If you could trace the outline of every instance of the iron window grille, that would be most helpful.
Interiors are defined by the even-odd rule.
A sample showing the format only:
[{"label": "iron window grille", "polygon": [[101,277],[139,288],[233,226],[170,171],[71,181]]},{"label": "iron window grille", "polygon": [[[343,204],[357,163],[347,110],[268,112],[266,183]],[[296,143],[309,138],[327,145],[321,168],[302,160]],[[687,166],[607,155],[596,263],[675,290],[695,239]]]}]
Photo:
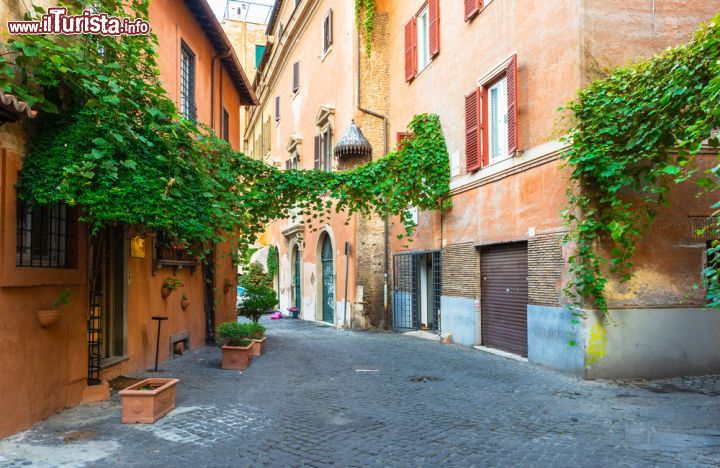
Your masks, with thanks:
[{"label": "iron window grille", "polygon": [[189,47],[183,41],[181,44],[181,63],[180,92],[180,111],[182,116],[189,120],[196,120],[195,87],[195,55]]},{"label": "iron window grille", "polygon": [[72,212],[65,203],[58,203],[42,206],[32,206],[26,201],[18,200],[17,204],[16,247],[16,267],[68,268],[72,267],[73,259],[71,245],[71,238],[74,231],[75,220]]}]

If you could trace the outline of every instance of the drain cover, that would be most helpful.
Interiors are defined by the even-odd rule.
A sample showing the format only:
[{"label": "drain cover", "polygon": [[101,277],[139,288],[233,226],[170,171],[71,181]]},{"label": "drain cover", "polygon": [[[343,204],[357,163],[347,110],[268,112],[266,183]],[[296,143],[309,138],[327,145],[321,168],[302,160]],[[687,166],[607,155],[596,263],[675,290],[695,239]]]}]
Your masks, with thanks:
[{"label": "drain cover", "polygon": [[411,382],[416,383],[422,383],[440,381],[444,379],[434,376],[415,376],[410,379]]}]

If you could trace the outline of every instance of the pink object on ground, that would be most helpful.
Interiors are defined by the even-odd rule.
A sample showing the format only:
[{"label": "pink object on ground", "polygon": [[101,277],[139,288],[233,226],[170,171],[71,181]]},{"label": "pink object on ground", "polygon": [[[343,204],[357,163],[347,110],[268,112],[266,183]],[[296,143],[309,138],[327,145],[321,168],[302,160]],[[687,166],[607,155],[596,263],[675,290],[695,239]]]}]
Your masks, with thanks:
[{"label": "pink object on ground", "polygon": [[271,320],[274,320],[283,319],[283,316],[281,312],[275,312],[277,313],[273,313],[270,317]]}]

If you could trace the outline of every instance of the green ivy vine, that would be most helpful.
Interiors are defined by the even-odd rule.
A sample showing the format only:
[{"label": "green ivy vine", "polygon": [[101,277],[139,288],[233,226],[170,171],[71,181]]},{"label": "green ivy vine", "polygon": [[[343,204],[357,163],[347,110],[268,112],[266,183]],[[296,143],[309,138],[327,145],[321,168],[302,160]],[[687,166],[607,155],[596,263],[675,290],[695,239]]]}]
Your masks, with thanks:
[{"label": "green ivy vine", "polygon": [[[449,194],[449,158],[437,115],[416,115],[409,127],[416,137],[400,150],[371,163],[347,171],[329,172],[304,170],[282,171],[239,153],[203,125],[183,119],[158,79],[156,36],[122,36],[13,36],[0,45],[7,53],[0,55],[0,88],[19,97],[41,111],[34,121],[18,187],[20,197],[38,205],[62,201],[80,208],[81,218],[93,233],[120,222],[150,231],[162,231],[178,242],[193,245],[233,240],[239,248],[250,245],[270,221],[287,217],[290,209],[300,209],[315,227],[333,211],[348,214],[373,212],[383,216],[399,215],[410,233],[413,225],[404,210],[410,205],[429,210],[439,209]],[[96,5],[104,14],[148,18],[148,0],[102,0]],[[61,3],[71,14],[81,12],[86,2],[70,0]],[[44,12],[38,7],[26,17],[35,18]]]},{"label": "green ivy vine", "polygon": [[[689,181],[696,183],[700,192],[718,193],[720,161],[717,157],[713,168],[704,171],[696,163],[696,156],[706,145],[718,149],[718,138],[712,131],[720,126],[720,15],[710,23],[700,28],[689,42],[666,51],[646,61],[618,69],[606,78],[594,82],[566,107],[574,117],[575,123],[566,141],[571,144],[565,158],[574,184],[568,188],[568,208],[563,214],[570,228],[566,240],[577,248],[569,260],[571,279],[565,292],[575,306],[582,307],[587,299],[603,313],[607,312],[605,289],[611,275],[618,275],[623,282],[631,279],[637,243],[655,219],[658,207],[668,203],[667,195],[673,185]],[[713,260],[703,274],[708,287],[708,300],[712,307],[720,306],[717,262]],[[720,257],[718,244],[714,243],[708,254],[711,259]],[[720,202],[712,206],[716,220]]]},{"label": "green ivy vine", "polygon": [[372,35],[375,25],[375,0],[355,0],[355,16],[356,26],[364,31],[366,52],[368,56],[370,56],[372,47]]},{"label": "green ivy vine", "polygon": [[270,278],[274,278],[279,272],[279,254],[277,246],[270,246],[269,248],[267,260],[267,273]]}]

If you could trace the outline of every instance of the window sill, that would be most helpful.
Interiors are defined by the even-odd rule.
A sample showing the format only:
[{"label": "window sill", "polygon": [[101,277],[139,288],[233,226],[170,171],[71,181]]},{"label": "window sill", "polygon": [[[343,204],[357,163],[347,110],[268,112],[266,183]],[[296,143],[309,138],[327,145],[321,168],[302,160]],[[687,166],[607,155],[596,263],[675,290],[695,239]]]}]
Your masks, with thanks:
[{"label": "window sill", "polygon": [[101,368],[103,369],[111,367],[116,365],[122,362],[129,360],[129,356],[125,355],[121,356],[120,356],[108,358],[103,359],[101,363]]},{"label": "window sill", "polygon": [[321,54],[320,58],[321,62],[324,62],[326,57],[327,57],[332,50],[332,44],[328,49]]}]

